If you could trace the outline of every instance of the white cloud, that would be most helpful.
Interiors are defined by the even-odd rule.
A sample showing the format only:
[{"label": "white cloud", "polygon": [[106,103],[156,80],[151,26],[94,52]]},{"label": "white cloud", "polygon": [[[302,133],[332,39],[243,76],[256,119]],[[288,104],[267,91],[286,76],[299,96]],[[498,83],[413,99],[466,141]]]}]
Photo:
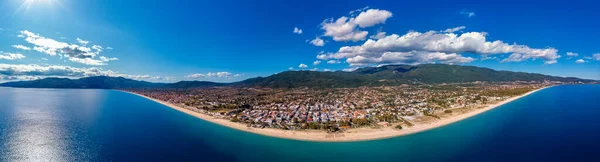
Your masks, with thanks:
[{"label": "white cloud", "polygon": [[[522,61],[529,59],[540,59],[544,60],[546,64],[554,64],[560,56],[556,53],[559,51],[553,48],[537,49],[523,45],[513,44],[508,44],[498,40],[490,42],[486,40],[487,33],[483,32],[469,32],[459,35],[452,33],[441,33],[433,31],[423,33],[411,31],[402,36],[394,34],[390,35],[378,40],[368,40],[359,46],[346,46],[342,47],[335,53],[320,54],[316,57],[323,60],[332,59],[348,59],[346,62],[356,65],[368,63],[394,63],[389,60],[401,60],[397,63],[425,63],[430,61],[452,63],[465,63],[474,60],[469,57],[464,57],[459,54],[466,52],[485,55],[502,54],[513,54],[508,58],[503,60],[503,62]],[[415,61],[427,61],[425,62],[413,62]]]},{"label": "white cloud", "polygon": [[103,47],[99,45],[92,45],[92,48],[85,46],[90,42],[88,41],[77,38],[77,41],[82,45],[73,44],[57,41],[53,39],[44,37],[29,31],[25,30],[20,32],[21,34],[17,37],[24,38],[26,42],[34,45],[33,50],[40,52],[45,53],[52,56],[58,55],[64,57],[73,62],[89,65],[106,65],[107,62],[116,60],[118,59],[96,59],[100,54],[103,51]]},{"label": "white cloud", "polygon": [[104,61],[100,60],[97,60],[89,58],[82,58],[70,57],[69,60],[76,63],[79,63],[87,65],[99,66],[103,65],[107,65]]},{"label": "white cloud", "polygon": [[466,28],[465,26],[458,26],[460,27],[449,28],[443,31],[443,32],[448,33],[454,33],[454,32],[462,30]]},{"label": "white cloud", "polygon": [[337,64],[342,63],[338,60],[330,60],[326,62],[328,63],[326,64]]},{"label": "white cloud", "polygon": [[320,38],[317,36],[317,37],[309,42],[309,43],[314,45],[317,46],[324,46],[325,44],[324,40]]},{"label": "white cloud", "polygon": [[388,18],[392,17],[392,13],[388,11],[384,10],[374,9],[369,9],[369,10],[361,12],[358,16],[354,17],[349,17],[343,16],[334,21],[332,18],[328,19],[321,23],[321,29],[325,31],[324,35],[333,37],[333,40],[338,41],[354,41],[354,42],[366,39],[368,32],[364,31],[358,30],[359,27],[362,28],[370,27],[379,24],[384,23]]},{"label": "white cloud", "polygon": [[319,60],[317,60],[313,62],[313,65],[317,65],[321,63],[321,61]]},{"label": "white cloud", "polygon": [[322,23],[322,29],[326,31],[325,32],[324,35],[333,37],[333,40],[338,41],[357,41],[364,40],[366,37],[368,33],[367,31],[362,31],[355,29],[357,25],[352,23],[353,22],[348,22],[349,18],[345,17],[341,17],[334,22],[330,19],[329,23],[328,21]]},{"label": "white cloud", "polygon": [[328,69],[323,69],[323,71],[328,72],[332,72],[334,70]]},{"label": "white cloud", "polygon": [[143,75],[135,75],[123,74],[118,72],[94,67],[90,68],[80,68],[67,66],[53,65],[44,66],[35,64],[0,64],[0,76],[4,76],[4,78],[13,78],[11,79],[3,79],[6,80],[28,80],[44,78],[49,77],[55,77],[76,78],[96,76],[102,76],[121,77],[139,80],[154,81],[168,81],[174,79],[171,77],[166,77]]},{"label": "white cloud", "polygon": [[375,35],[371,35],[370,38],[373,39],[381,39],[386,37],[386,32],[378,31]]},{"label": "white cloud", "polygon": [[288,70],[294,70],[294,68],[293,67],[289,67]]},{"label": "white cloud", "polygon": [[566,55],[571,57],[575,57],[579,55],[578,53],[571,52],[567,52]]},{"label": "white cloud", "polygon": [[99,52],[102,52],[103,51],[103,47],[99,45],[93,45],[92,48],[93,49]]},{"label": "white cloud", "polygon": [[304,33],[303,32],[302,29],[300,29],[296,27],[294,27],[293,33],[300,34]]},{"label": "white cloud", "polygon": [[586,61],[582,59],[579,59],[574,62],[578,63],[585,63]]},{"label": "white cloud", "polygon": [[30,80],[41,79],[41,77],[31,76],[13,76],[1,75],[0,73],[0,82],[13,81]]},{"label": "white cloud", "polygon": [[227,79],[231,79],[237,77],[244,76],[244,74],[234,74],[230,72],[209,72],[207,73],[198,73],[192,74],[185,76],[185,78],[190,79],[207,79],[216,78]]},{"label": "white cloud", "polygon": [[486,55],[481,55],[481,59],[482,61],[485,60],[494,60],[499,59],[497,57],[493,57]]},{"label": "white cloud", "polygon": [[210,77],[214,77],[225,78],[232,77],[233,75],[232,73],[228,72],[211,72],[207,73],[207,76]]},{"label": "white cloud", "polygon": [[49,59],[45,58],[41,58],[41,60],[47,61]]},{"label": "white cloud", "polygon": [[30,51],[31,49],[32,48],[22,45],[12,45],[13,48],[17,48],[18,49]]},{"label": "white cloud", "polygon": [[119,60],[119,59],[114,57],[110,58],[104,56],[100,56],[99,59],[104,62],[113,61]]},{"label": "white cloud", "polygon": [[467,63],[473,61],[474,59],[470,57],[464,57],[455,53],[450,54],[439,52],[409,51],[411,52],[386,52],[381,55],[382,56],[374,57],[357,56],[349,58],[346,61],[352,66],[363,66],[377,64],[413,64],[432,63],[441,62],[439,63],[456,64]]},{"label": "white cloud", "polygon": [[0,59],[10,60],[14,60],[21,59],[25,58],[25,56],[21,54],[17,53],[12,53],[4,52],[0,51]]},{"label": "white cloud", "polygon": [[113,47],[106,47],[107,50],[113,50]]},{"label": "white cloud", "polygon": [[76,41],[82,45],[85,46],[89,43],[89,41],[80,39],[81,38],[76,38]]},{"label": "white cloud", "polygon": [[352,67],[350,68],[345,68],[341,71],[350,72],[357,70],[359,67]]},{"label": "white cloud", "polygon": [[318,71],[318,68],[314,68],[309,71]]},{"label": "white cloud", "polygon": [[460,14],[464,15],[470,18],[471,17],[477,16],[476,15],[474,12],[462,11],[461,10]]},{"label": "white cloud", "polygon": [[385,22],[388,18],[392,17],[392,13],[388,11],[384,10],[374,9],[370,9],[362,12],[354,19],[354,23],[358,24],[358,26],[362,28],[369,27],[382,23],[386,23]]},{"label": "white cloud", "polygon": [[600,53],[597,53],[592,55],[595,60],[600,61]]},{"label": "white cloud", "polygon": [[305,64],[301,64],[297,67],[302,68],[306,68],[309,67]]},{"label": "white cloud", "polygon": [[354,13],[361,12],[365,10],[369,9],[369,6],[367,6],[365,7],[348,12],[350,13],[348,14],[353,15]]}]

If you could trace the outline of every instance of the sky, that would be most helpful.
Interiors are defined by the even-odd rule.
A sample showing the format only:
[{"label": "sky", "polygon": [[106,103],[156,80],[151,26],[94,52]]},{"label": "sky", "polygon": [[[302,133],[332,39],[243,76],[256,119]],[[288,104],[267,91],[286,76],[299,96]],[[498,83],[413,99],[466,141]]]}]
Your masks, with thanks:
[{"label": "sky", "polygon": [[232,0],[210,1],[169,1],[147,0],[142,1],[98,0],[2,0],[0,6],[0,82],[56,77],[76,78],[102,75],[123,77],[154,82],[175,82],[183,80],[202,80],[220,82],[233,82],[259,76],[267,76],[287,70],[348,71],[361,67],[394,64],[416,64],[437,63],[485,67],[494,69],[593,79],[600,79],[600,21],[596,21],[600,15],[595,2],[574,0],[567,3],[548,1],[440,1],[436,0],[423,2],[388,0],[368,1],[248,1]]}]

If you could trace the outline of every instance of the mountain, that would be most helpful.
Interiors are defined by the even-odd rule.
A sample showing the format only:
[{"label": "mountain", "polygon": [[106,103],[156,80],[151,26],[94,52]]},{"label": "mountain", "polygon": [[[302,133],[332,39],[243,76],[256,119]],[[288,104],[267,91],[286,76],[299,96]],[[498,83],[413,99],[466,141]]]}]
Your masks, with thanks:
[{"label": "mountain", "polygon": [[133,88],[157,88],[165,85],[162,83],[154,83],[129,79],[120,77],[95,76],[97,77],[89,77],[77,79],[57,78],[48,78],[36,80],[28,81],[9,82],[0,84],[0,86],[12,87],[33,88],[71,88],[94,89],[110,89]]},{"label": "mountain", "polygon": [[182,81],[175,83],[153,83],[142,81],[138,81],[120,77],[108,77],[102,76],[77,79],[51,78],[29,81],[11,82],[0,84],[0,86],[13,87],[38,88],[86,88],[109,89],[132,88],[191,88],[225,86],[245,87],[295,88],[300,87],[323,88],[330,88],[389,85],[397,85],[411,83],[424,83],[428,84],[443,83],[453,83],[482,81],[493,82],[516,81],[546,81],[579,82],[589,83],[597,81],[572,77],[560,77],[531,73],[503,71],[498,71],[491,69],[472,66],[449,65],[443,64],[425,64],[421,65],[390,65],[375,67],[368,67],[362,68],[349,72],[339,71],[329,72],[307,71],[286,71],[266,77],[261,77],[251,78],[243,81],[231,83],[219,83],[204,81]]},{"label": "mountain", "polygon": [[378,67],[368,67],[355,70],[353,73],[358,73],[380,79],[394,80],[415,81],[426,83],[452,83],[465,82],[484,81],[491,82],[514,81],[542,81],[547,80],[551,81],[574,82],[578,81],[587,82],[593,82],[593,80],[589,80],[570,77],[558,77],[546,75],[530,73],[503,71],[498,71],[491,69],[472,66],[449,65],[443,64],[425,64],[416,66],[404,65],[390,65]]},{"label": "mountain", "polygon": [[560,77],[531,73],[503,71],[498,71],[491,69],[472,66],[467,66],[440,64],[424,64],[420,65],[389,65],[377,67],[367,67],[348,72],[339,71],[333,72],[299,71],[285,71],[268,77],[260,78],[254,78],[237,83],[246,86],[254,86],[278,88],[309,87],[319,87],[323,88],[330,87],[346,87],[369,86],[392,85],[397,85],[409,83],[426,83],[430,84],[443,83],[453,83],[482,81],[493,82],[516,81],[550,81],[573,82],[583,82],[588,83],[597,81],[570,77]]}]

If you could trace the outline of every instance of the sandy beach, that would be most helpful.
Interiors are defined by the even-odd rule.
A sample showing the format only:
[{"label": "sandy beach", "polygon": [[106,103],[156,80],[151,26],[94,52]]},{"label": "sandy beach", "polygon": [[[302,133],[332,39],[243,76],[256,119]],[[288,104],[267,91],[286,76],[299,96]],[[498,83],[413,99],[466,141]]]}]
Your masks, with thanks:
[{"label": "sandy beach", "polygon": [[466,113],[443,118],[430,123],[423,124],[417,123],[411,127],[406,127],[401,130],[399,130],[393,127],[375,128],[364,128],[352,129],[335,135],[326,133],[325,131],[313,130],[304,130],[296,131],[267,128],[262,129],[258,128],[250,128],[245,124],[232,122],[228,120],[214,117],[200,113],[169,103],[131,92],[127,92],[162,104],[185,113],[213,123],[232,128],[248,132],[267,136],[306,141],[331,142],[361,141],[395,137],[412,134],[443,126],[465,119],[490,110],[538,91],[549,87],[544,87],[527,93],[522,95],[513,97],[503,101],[485,106],[484,108],[474,109]]}]

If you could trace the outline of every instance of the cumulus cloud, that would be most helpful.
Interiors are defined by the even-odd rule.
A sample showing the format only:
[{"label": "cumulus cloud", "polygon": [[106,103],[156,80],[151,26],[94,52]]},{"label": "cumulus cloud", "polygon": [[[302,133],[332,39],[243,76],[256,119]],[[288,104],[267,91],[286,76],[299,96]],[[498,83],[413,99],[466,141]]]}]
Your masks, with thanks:
[{"label": "cumulus cloud", "polygon": [[301,64],[297,67],[302,68],[306,68],[309,67],[305,64]]},{"label": "cumulus cloud", "polygon": [[169,81],[175,79],[172,77],[167,77],[144,75],[135,75],[123,74],[118,72],[94,67],[90,68],[80,68],[67,66],[53,65],[44,66],[35,64],[0,64],[0,76],[4,76],[4,80],[29,80],[50,77],[80,78],[83,77],[100,76],[123,77],[137,80],[156,81]]},{"label": "cumulus cloud", "polygon": [[411,31],[402,36],[395,34],[390,35],[378,40],[368,40],[361,45],[357,46],[344,46],[334,53],[319,54],[317,58],[322,60],[333,59],[347,59],[346,62],[356,65],[387,63],[409,63],[414,64],[431,62],[456,63],[466,63],[472,61],[472,58],[461,56],[460,53],[466,52],[485,55],[504,54],[512,54],[502,62],[513,62],[522,61],[530,59],[540,59],[544,60],[546,64],[554,64],[560,56],[557,54],[558,50],[551,48],[538,49],[516,44],[508,44],[499,40],[493,41],[486,41],[486,32],[469,32],[458,35],[453,33],[440,33],[435,31],[431,31],[423,33],[414,31]]},{"label": "cumulus cloud", "polygon": [[381,39],[386,37],[386,32],[378,31],[375,35],[371,35],[370,38],[373,39]]},{"label": "cumulus cloud", "polygon": [[304,33],[303,32],[302,29],[297,28],[299,27],[294,27],[293,33],[300,34]]},{"label": "cumulus cloud", "polygon": [[321,61],[319,60],[317,60],[313,62],[313,65],[317,65],[321,63]]},{"label": "cumulus cloud", "polygon": [[466,28],[465,26],[458,26],[460,27],[449,28],[445,30],[443,30],[443,32],[448,33],[454,33],[454,32],[462,30]]},{"label": "cumulus cloud", "polygon": [[459,13],[465,16],[470,18],[471,17],[477,16],[476,15],[474,12],[462,11]]},{"label": "cumulus cloud", "polygon": [[231,79],[237,77],[244,76],[244,74],[234,74],[230,72],[210,72],[206,73],[198,73],[192,74],[185,76],[185,78],[190,79],[205,79],[216,78]]},{"label": "cumulus cloud", "polygon": [[578,63],[585,63],[586,61],[582,59],[579,59],[574,62]]},{"label": "cumulus cloud", "polygon": [[317,37],[309,42],[309,43],[314,45],[317,46],[324,46],[325,44],[324,40],[320,38],[317,36]]},{"label": "cumulus cloud", "polygon": [[323,71],[328,72],[332,72],[334,70],[328,69],[323,69]]},{"label": "cumulus cloud", "polygon": [[578,53],[571,52],[567,52],[566,55],[570,57],[575,57],[579,55]]},{"label": "cumulus cloud", "polygon": [[14,60],[21,59],[25,58],[25,56],[21,54],[17,53],[12,53],[4,52],[0,51],[0,59],[10,60]]},{"label": "cumulus cloud", "polygon": [[374,9],[370,9],[362,12],[354,19],[354,23],[358,24],[358,26],[362,28],[369,27],[382,23],[386,23],[385,22],[388,18],[392,17],[392,13],[388,11],[384,10]]},{"label": "cumulus cloud", "polygon": [[23,45],[12,45],[13,48],[24,50],[29,51],[31,50],[31,48]]},{"label": "cumulus cloud", "polygon": [[409,51],[411,52],[384,52],[381,56],[375,57],[366,57],[361,55],[349,58],[346,61],[352,66],[363,66],[377,64],[411,64],[434,63],[438,62],[450,64],[454,64],[467,63],[473,61],[474,59],[470,57],[464,57],[455,53],[448,54],[440,52]]},{"label": "cumulus cloud", "polygon": [[108,61],[112,61],[117,59],[96,59],[100,54],[103,50],[102,46],[96,45],[92,45],[92,48],[85,46],[90,42],[88,41],[77,38],[77,42],[81,45],[75,44],[70,44],[65,42],[61,42],[53,39],[44,37],[29,31],[25,30],[20,32],[21,34],[17,37],[24,38],[26,42],[34,45],[33,50],[40,52],[45,53],[49,55],[54,56],[58,54],[62,57],[65,57],[69,60],[73,62],[89,65],[106,65]]},{"label": "cumulus cloud", "polygon": [[355,17],[349,17],[343,16],[339,18],[334,21],[333,18],[327,19],[321,23],[321,29],[326,32],[322,35],[333,37],[333,40],[338,41],[355,41],[365,40],[369,32],[359,30],[359,28],[364,28],[373,26],[379,24],[384,23],[388,18],[392,17],[392,13],[388,11],[384,10],[374,9],[369,9],[366,11],[362,11]]}]

